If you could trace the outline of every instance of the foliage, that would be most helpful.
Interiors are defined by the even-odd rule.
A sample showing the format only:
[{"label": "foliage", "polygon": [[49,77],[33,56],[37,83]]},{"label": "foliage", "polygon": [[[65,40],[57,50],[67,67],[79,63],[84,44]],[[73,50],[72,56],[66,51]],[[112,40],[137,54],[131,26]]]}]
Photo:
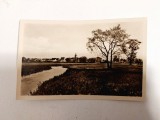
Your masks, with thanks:
[{"label": "foliage", "polygon": [[142,43],[136,39],[128,39],[127,41],[123,43],[122,48],[122,50],[126,55],[130,65],[132,65],[132,64],[136,58],[137,52],[138,48],[139,50],[139,45]]},{"label": "foliage", "polygon": [[83,56],[79,58],[79,62],[82,63],[86,63],[87,61],[87,57]]},{"label": "foliage", "polygon": [[107,65],[108,68],[112,68],[112,59],[113,55],[114,55],[122,48],[120,47],[129,37],[129,36],[124,29],[121,28],[120,24],[116,26],[112,28],[111,28],[108,30],[103,31],[100,29],[99,29],[92,31],[93,37],[89,38],[88,39],[87,46],[88,50],[92,51],[90,52],[98,51],[102,56],[103,57],[106,59]]},{"label": "foliage", "polygon": [[138,66],[120,65],[121,66],[117,66],[117,68],[112,70],[100,69],[68,69],[66,72],[59,76],[57,76],[46,81],[41,84],[36,91],[30,94],[33,95],[101,95],[130,96],[142,96],[142,66]]},{"label": "foliage", "polygon": [[118,58],[112,58],[121,54],[125,54],[130,65],[132,65],[132,64],[136,58],[137,52],[138,48],[139,50],[139,46],[141,43],[139,40],[135,39],[131,39],[129,38],[130,36],[125,30],[121,28],[120,24],[116,26],[112,28],[108,29],[104,31],[100,29],[99,29],[92,31],[92,37],[88,38],[87,47],[91,52],[95,52],[95,51],[101,54],[102,57],[106,59],[107,66],[108,68],[112,68],[112,61],[118,61]]}]

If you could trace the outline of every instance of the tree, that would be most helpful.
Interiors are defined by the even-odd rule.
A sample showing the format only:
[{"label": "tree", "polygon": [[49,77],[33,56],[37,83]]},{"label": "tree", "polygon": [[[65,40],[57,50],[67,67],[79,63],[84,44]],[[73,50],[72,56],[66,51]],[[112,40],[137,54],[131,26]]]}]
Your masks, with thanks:
[{"label": "tree", "polygon": [[27,59],[24,57],[22,57],[22,62],[27,62]]},{"label": "tree", "polygon": [[114,55],[119,51],[121,47],[120,47],[124,42],[125,41],[127,40],[129,36],[124,29],[121,28],[120,24],[116,26],[112,28],[111,28],[108,30],[103,31],[100,29],[99,29],[92,31],[93,37],[89,38],[88,39],[87,46],[88,50],[92,51],[90,52],[98,51],[101,55],[102,57],[106,59],[107,66],[108,68],[112,68],[112,60],[113,55]]},{"label": "tree", "polygon": [[143,60],[141,59],[136,58],[135,61],[136,64],[138,65],[142,65],[143,64]]},{"label": "tree", "polygon": [[95,63],[96,62],[96,58],[89,58],[88,61],[88,63]]},{"label": "tree", "polygon": [[71,58],[66,58],[66,60],[65,58],[66,62],[69,62],[67,63],[71,62]]},{"label": "tree", "polygon": [[126,54],[129,64],[130,64],[131,66],[136,58],[138,48],[139,50],[139,45],[142,43],[136,39],[128,39],[127,41],[123,43],[122,48],[122,52],[123,50],[124,54]]},{"label": "tree", "polygon": [[120,61],[117,55],[116,54],[113,58],[113,62],[119,62]]},{"label": "tree", "polygon": [[83,56],[79,58],[79,62],[82,63],[86,63],[87,61],[87,57]]}]

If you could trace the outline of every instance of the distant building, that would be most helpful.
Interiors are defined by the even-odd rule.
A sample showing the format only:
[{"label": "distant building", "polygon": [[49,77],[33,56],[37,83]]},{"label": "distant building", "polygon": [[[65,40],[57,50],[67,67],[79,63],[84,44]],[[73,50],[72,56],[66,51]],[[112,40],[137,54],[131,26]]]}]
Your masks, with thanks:
[{"label": "distant building", "polygon": [[94,58],[88,58],[87,62],[88,60],[88,63],[101,63],[102,62],[102,58],[98,57]]},{"label": "distant building", "polygon": [[97,63],[101,63],[102,62],[102,58],[98,57],[96,57],[96,61]]},{"label": "distant building", "polygon": [[87,61],[87,57],[83,56],[79,58],[78,61],[78,62],[82,63],[86,63]]},{"label": "distant building", "polygon": [[88,58],[87,62],[88,60],[88,63],[95,63],[96,62],[96,58]]},{"label": "distant building", "polygon": [[66,62],[65,57],[61,57],[60,60],[60,62]]}]

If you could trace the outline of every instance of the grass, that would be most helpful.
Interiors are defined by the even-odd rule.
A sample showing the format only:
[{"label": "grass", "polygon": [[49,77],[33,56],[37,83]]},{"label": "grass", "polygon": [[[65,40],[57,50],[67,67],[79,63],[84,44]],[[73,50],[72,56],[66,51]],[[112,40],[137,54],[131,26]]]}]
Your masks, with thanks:
[{"label": "grass", "polygon": [[22,67],[21,75],[24,76],[39,72],[46,70],[52,69],[51,68],[51,66],[62,66],[66,68],[71,68],[82,69],[87,68],[85,69],[90,68],[94,68],[92,69],[96,68],[100,68],[100,69],[104,68],[104,64],[88,63],[24,63],[23,62]]},{"label": "grass", "polygon": [[142,66],[132,65],[134,66],[124,65],[114,65],[112,70],[104,69],[80,69],[70,68],[63,74],[59,76],[57,76],[49,80],[42,83],[35,92],[31,93],[33,95],[84,95],[105,95],[126,96],[142,96]]},{"label": "grass", "polygon": [[35,64],[30,64],[32,65],[28,64],[23,64],[22,67],[21,75],[24,76],[39,72],[46,70],[47,70],[51,69],[51,65],[47,65]]}]

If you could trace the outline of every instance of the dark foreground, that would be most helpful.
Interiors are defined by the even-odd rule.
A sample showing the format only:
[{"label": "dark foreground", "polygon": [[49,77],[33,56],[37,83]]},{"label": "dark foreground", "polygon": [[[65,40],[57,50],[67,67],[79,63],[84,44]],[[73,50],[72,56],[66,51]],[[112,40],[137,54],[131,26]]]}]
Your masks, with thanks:
[{"label": "dark foreground", "polygon": [[31,95],[105,95],[126,96],[142,96],[142,66],[117,66],[112,69],[113,70],[101,69],[69,69],[63,74],[47,81],[43,82],[38,88],[35,92],[31,93]]}]

